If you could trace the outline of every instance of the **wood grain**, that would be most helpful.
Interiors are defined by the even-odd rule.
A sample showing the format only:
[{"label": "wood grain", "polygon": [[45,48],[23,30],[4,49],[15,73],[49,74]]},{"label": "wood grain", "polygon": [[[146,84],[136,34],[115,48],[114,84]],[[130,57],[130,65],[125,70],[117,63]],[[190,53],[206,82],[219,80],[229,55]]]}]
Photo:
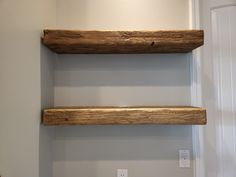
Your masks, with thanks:
[{"label": "wood grain", "polygon": [[43,124],[46,125],[105,125],[109,124],[113,125],[118,124],[180,124],[199,124],[201,125],[206,124],[206,110],[202,108],[194,107],[67,107],[69,108],[63,107],[59,108],[44,109],[43,113]]},{"label": "wood grain", "polygon": [[184,53],[189,52],[198,47],[203,45],[203,41],[204,35],[202,30],[174,30],[170,31],[166,30],[160,31],[90,31],[68,30],[44,30],[44,34],[42,38],[42,43],[53,51],[59,54],[113,54],[146,53]]}]

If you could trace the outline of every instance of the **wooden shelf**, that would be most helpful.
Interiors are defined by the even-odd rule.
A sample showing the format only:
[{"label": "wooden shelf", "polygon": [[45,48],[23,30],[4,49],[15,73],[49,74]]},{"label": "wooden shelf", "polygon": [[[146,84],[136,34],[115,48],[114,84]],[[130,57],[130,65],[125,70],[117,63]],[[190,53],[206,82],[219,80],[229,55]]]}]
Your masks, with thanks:
[{"label": "wooden shelf", "polygon": [[44,30],[44,34],[42,38],[42,43],[53,51],[59,54],[127,54],[131,53],[135,54],[142,53],[184,53],[189,52],[198,47],[203,45],[204,39],[204,35],[202,30],[181,30],[145,31],[89,31],[67,30]]},{"label": "wooden shelf", "polygon": [[206,124],[206,110],[202,108],[196,107],[67,107],[57,107],[59,108],[45,109],[43,112],[43,124],[46,125],[101,125],[132,124],[192,124],[190,125],[197,124],[201,125]]}]

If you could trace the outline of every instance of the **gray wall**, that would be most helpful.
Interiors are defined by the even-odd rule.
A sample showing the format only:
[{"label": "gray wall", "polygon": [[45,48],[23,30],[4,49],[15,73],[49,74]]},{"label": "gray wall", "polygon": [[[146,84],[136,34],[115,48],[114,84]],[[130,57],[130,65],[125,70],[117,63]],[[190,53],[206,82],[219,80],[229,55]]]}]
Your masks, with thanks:
[{"label": "gray wall", "polygon": [[[149,54],[145,55],[58,55],[55,66],[54,105],[59,106],[98,105],[128,106],[137,105],[190,105],[190,54],[176,54],[168,55]],[[193,168],[182,169],[178,167],[178,149],[188,149],[192,152],[192,141],[191,126],[82,126],[68,127],[55,127],[55,139],[53,145],[53,172],[55,177],[75,177],[80,176],[95,177],[107,177],[116,176],[116,168],[128,168],[130,177],[154,176],[169,177],[188,177],[193,176]],[[119,1],[101,0],[97,1],[87,0],[57,0],[57,27],[71,29],[136,30],[171,29],[184,29],[189,28],[189,17],[188,0],[173,1],[169,0],[143,0]]]},{"label": "gray wall", "polygon": [[71,177],[80,176],[97,177],[112,176],[116,177],[116,169],[121,168],[128,168],[130,177],[140,177],[145,176],[154,177],[158,176],[163,177],[170,177],[174,175],[180,177],[188,177],[193,176],[192,169],[182,169],[178,167],[178,149],[192,149],[191,138],[191,126],[108,126],[94,126],[78,127],[65,127],[57,128],[56,134],[56,138],[54,142],[54,176],[60,177],[64,176]]},{"label": "gray wall", "polygon": [[188,0],[119,0],[114,1],[108,0],[36,0],[32,1],[0,0],[0,78],[1,84],[0,89],[0,174],[4,177],[57,177],[92,176],[104,177],[116,176],[116,168],[128,168],[130,177],[146,176],[177,177],[191,177],[194,169],[178,169],[178,149],[192,149],[191,126],[110,126],[64,127],[48,128],[40,126],[41,108],[56,105],[117,105],[121,106],[128,105],[190,105],[190,98],[189,55],[85,55],[71,55],[56,56],[40,45],[40,36],[43,28],[67,28],[117,30],[186,29],[189,25]]},{"label": "gray wall", "polygon": [[[41,81],[40,77],[41,53],[41,38],[40,40],[42,28],[53,25],[53,20],[55,24],[55,6],[56,4],[54,0],[20,0],[1,0],[0,3],[0,85],[0,175],[3,177],[39,177],[39,158],[44,155],[45,151],[39,154],[40,148],[39,138],[40,134],[41,104]],[[42,144],[46,144],[43,138]],[[49,161],[43,161],[46,163]]]},{"label": "gray wall", "polygon": [[190,59],[188,54],[174,54],[170,55],[150,54],[142,55],[138,55],[59,55],[57,61],[55,69],[55,94],[54,98],[56,106],[95,105],[111,105],[115,106],[150,105],[190,105],[190,80],[189,63]]}]

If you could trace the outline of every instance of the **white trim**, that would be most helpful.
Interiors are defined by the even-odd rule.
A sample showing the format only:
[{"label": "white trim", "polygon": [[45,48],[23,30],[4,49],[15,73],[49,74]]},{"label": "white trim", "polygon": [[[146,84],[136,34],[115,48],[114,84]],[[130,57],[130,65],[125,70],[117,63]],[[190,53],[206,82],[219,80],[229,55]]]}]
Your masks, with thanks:
[{"label": "white trim", "polygon": [[236,3],[228,3],[230,4],[219,5],[212,7],[210,7],[211,10],[220,9],[218,8],[223,8],[227,7],[236,6]]},{"label": "white trim", "polygon": [[[205,172],[204,151],[204,130],[202,126],[192,126],[192,131],[193,153],[193,161],[194,177],[205,177]],[[201,86],[202,88],[201,73],[201,69],[200,50],[198,49],[194,51],[193,51],[190,64],[191,80],[191,104],[194,106],[202,106],[202,93]],[[200,15],[199,0],[189,0],[189,18],[190,28],[200,29]]]}]

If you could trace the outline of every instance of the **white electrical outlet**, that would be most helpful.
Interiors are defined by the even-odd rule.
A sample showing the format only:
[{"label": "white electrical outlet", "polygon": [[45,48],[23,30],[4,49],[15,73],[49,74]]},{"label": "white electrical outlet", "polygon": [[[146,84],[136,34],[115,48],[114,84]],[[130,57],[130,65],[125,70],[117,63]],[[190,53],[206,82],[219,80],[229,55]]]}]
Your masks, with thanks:
[{"label": "white electrical outlet", "polygon": [[128,177],[128,169],[117,169],[117,177]]},{"label": "white electrical outlet", "polygon": [[188,150],[179,150],[179,167],[182,168],[190,168],[190,151]]}]

